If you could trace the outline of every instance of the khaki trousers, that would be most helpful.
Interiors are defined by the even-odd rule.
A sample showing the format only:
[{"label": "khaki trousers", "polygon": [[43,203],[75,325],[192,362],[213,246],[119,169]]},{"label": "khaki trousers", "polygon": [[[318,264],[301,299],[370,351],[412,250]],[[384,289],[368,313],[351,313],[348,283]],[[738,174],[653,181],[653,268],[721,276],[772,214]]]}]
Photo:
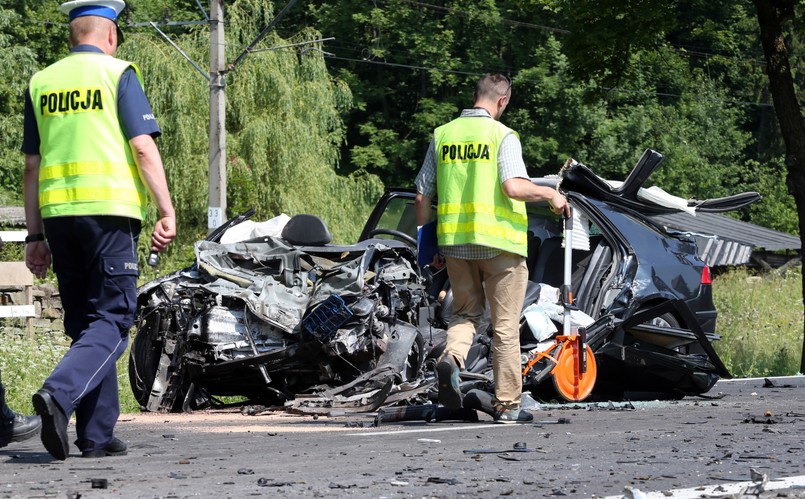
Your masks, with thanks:
[{"label": "khaki trousers", "polygon": [[508,252],[504,252],[492,259],[468,260],[445,257],[454,300],[452,318],[448,328],[446,349],[444,355],[452,355],[463,369],[477,327],[482,317],[487,299],[489,303],[492,326],[494,330],[493,343],[493,370],[497,403],[509,408],[519,407],[522,389],[521,359],[519,333],[519,323],[527,282],[527,269],[524,257]]}]

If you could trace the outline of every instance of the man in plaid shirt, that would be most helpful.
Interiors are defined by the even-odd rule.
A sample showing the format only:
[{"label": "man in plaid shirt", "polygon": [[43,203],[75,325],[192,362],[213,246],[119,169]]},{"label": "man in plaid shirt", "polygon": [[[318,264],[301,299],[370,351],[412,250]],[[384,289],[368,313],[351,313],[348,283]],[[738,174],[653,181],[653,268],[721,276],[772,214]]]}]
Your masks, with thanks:
[{"label": "man in plaid shirt", "polygon": [[453,294],[453,314],[449,326],[445,351],[436,368],[439,385],[439,402],[449,408],[459,408],[462,404],[459,376],[488,299],[494,332],[493,341],[493,369],[495,384],[495,421],[502,423],[529,422],[534,416],[520,408],[522,385],[519,333],[519,322],[528,276],[525,260],[527,253],[527,220],[524,202],[547,201],[554,213],[569,216],[569,206],[564,196],[554,189],[533,184],[527,173],[518,134],[498,121],[511,97],[511,81],[501,74],[486,74],[478,81],[474,93],[474,108],[462,110],[460,117],[436,129],[421,169],[416,179],[416,223],[421,226],[429,221],[432,210],[432,200],[438,196],[437,215],[437,236],[440,252],[444,255]]}]

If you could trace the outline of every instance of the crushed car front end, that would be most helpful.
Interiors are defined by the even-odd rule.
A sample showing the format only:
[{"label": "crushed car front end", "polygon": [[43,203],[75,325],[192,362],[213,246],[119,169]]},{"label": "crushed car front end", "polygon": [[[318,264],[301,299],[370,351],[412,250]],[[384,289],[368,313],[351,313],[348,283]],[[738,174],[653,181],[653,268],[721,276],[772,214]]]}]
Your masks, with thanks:
[{"label": "crushed car front end", "polygon": [[345,385],[363,376],[377,386],[394,385],[420,378],[423,344],[416,327],[418,310],[425,291],[415,267],[415,254],[409,246],[391,241],[369,241],[349,246],[324,245],[301,248],[275,236],[231,244],[203,241],[196,243],[196,262],[193,266],[142,286],[139,293],[138,327],[130,360],[131,383],[137,400],[149,411],[178,411],[207,406],[214,396],[236,395],[269,404],[286,403],[300,393]]}]

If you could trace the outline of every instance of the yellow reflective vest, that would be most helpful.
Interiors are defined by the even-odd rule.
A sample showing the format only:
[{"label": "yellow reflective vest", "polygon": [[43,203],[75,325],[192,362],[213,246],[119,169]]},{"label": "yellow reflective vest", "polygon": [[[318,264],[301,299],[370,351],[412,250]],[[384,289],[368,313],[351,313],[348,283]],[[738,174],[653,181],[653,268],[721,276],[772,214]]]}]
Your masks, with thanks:
[{"label": "yellow reflective vest", "polygon": [[524,256],[527,256],[527,218],[524,203],[510,198],[503,193],[498,171],[498,151],[503,138],[510,133],[517,133],[493,119],[478,117],[460,117],[436,129],[434,135],[437,170],[437,191],[438,195],[437,216],[437,236],[439,245],[476,244],[499,249]]},{"label": "yellow reflective vest", "polygon": [[123,72],[131,66],[141,79],[139,69],[133,64],[105,54],[90,52],[76,52],[33,75],[30,86],[31,97],[40,138],[39,207],[43,218],[82,215],[117,215],[141,220],[145,219],[148,196],[132,154],[131,149],[119,123],[117,108],[117,87]]}]

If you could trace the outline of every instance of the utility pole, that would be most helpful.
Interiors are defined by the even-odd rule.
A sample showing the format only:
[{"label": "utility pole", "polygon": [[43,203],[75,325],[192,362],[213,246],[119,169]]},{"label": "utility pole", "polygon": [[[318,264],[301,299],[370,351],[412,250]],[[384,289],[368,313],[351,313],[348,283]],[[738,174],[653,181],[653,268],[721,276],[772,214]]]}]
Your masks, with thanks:
[{"label": "utility pole", "polygon": [[[258,36],[235,60],[232,64],[226,64],[226,57],[224,27],[224,0],[210,0],[210,13],[203,12],[210,25],[210,71],[209,75],[197,64],[188,57],[154,22],[144,23],[150,25],[169,43],[200,73],[209,81],[210,91],[210,116],[208,166],[208,234],[227,220],[226,211],[226,193],[227,189],[226,170],[226,138],[225,115],[226,102],[225,95],[225,75],[244,59],[246,55],[255,50],[255,46],[268,34],[298,0],[291,0]],[[203,11],[200,0],[195,0],[199,7]],[[180,24],[200,24],[196,22],[179,23]]]},{"label": "utility pole", "polygon": [[211,31],[210,44],[210,118],[209,143],[208,223],[208,233],[223,223],[226,219],[226,157],[225,98],[225,73],[226,75],[223,0],[210,0],[210,27]]}]

